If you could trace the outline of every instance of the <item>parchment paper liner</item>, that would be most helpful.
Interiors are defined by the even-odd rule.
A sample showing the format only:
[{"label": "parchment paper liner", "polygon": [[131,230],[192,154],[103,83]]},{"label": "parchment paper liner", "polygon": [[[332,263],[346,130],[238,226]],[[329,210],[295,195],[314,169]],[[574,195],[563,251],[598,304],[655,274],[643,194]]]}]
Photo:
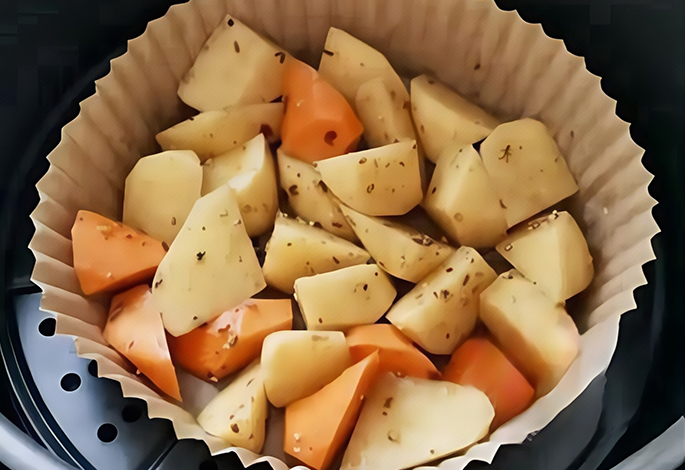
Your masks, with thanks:
[{"label": "parchment paper liner", "polygon": [[[57,332],[74,336],[78,355],[98,361],[99,375],[120,382],[124,396],[145,399],[149,416],[170,419],[179,438],[204,439],[213,455],[234,449],[246,466],[267,459],[276,470],[288,468],[276,457],[260,457],[243,449],[228,448],[224,442],[203,432],[192,417],[217,389],[182,373],[180,379],[187,411],[159,396],[118,354],[105,345],[101,332],[107,309],[107,299],[83,298],[71,265],[70,229],[78,209],[93,210],[113,218],[121,217],[124,178],[139,157],[158,151],[153,134],[179,121],[188,112],[176,96],[178,82],[213,29],[227,12],[267,35],[295,55],[317,65],[329,25],[340,27],[384,52],[402,75],[411,77],[427,71],[506,120],[530,115],[544,121],[552,130],[581,188],[568,205],[585,230],[595,260],[596,276],[574,314],[582,334],[580,354],[558,386],[521,415],[497,430],[488,441],[472,447],[465,455],[441,462],[439,468],[460,470],[473,458],[490,463],[499,445],[522,442],[530,433],[541,429],[586,388],[592,379],[606,370],[616,346],[620,315],[636,307],[632,290],[646,282],[641,265],[654,258],[650,240],[659,230],[650,212],[655,203],[646,190],[652,177],[641,164],[642,150],[630,139],[629,126],[615,115],[615,102],[602,93],[599,78],[586,71],[583,59],[569,53],[561,41],[547,37],[540,26],[526,23],[515,13],[502,11],[490,0],[195,0],[171,7],[165,16],[150,23],[142,36],[130,41],[127,53],[111,62],[111,72],[96,83],[96,93],[81,103],[81,114],[63,129],[61,143],[49,154],[50,169],[37,185],[41,201],[31,216],[37,229],[30,246],[37,260],[32,278],[43,290],[42,308],[57,315]],[[264,454],[282,458],[282,414],[271,413]]]}]

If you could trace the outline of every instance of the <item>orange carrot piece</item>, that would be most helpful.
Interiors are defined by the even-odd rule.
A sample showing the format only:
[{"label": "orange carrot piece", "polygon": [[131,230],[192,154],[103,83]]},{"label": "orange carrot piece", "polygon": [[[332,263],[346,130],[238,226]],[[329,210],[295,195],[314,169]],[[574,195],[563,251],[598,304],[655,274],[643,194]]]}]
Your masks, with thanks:
[{"label": "orange carrot piece", "polygon": [[281,129],[282,145],[285,153],[308,163],[344,154],[355,150],[360,137],[363,132],[363,126],[344,97],[328,83],[320,77],[316,71],[305,63],[288,57],[283,77],[283,97],[286,107]]},{"label": "orange carrot piece", "polygon": [[412,342],[393,325],[389,324],[374,324],[360,326],[350,329],[346,336],[352,358],[356,363],[376,350],[379,350],[380,370],[394,373],[399,376],[407,376],[431,379],[440,379],[440,373],[432,362],[418,349],[414,346]]},{"label": "orange carrot piece", "polygon": [[329,467],[336,454],[343,448],[349,438],[356,423],[365,394],[377,375],[379,362],[379,355],[375,352],[362,361],[346,369],[339,377],[311,396],[299,400],[287,406],[285,413],[285,428],[284,451],[316,470],[323,470]]},{"label": "orange carrot piece", "polygon": [[92,212],[80,210],[71,231],[72,239],[74,268],[83,292],[87,295],[104,292],[112,292],[124,289],[140,283],[149,282],[153,277],[156,270],[166,251],[161,242],[124,225]]},{"label": "orange carrot piece", "polygon": [[495,410],[495,417],[491,425],[492,430],[524,411],[531,403],[535,394],[535,390],[519,371],[512,364],[502,352],[490,341],[486,338],[480,337],[473,337],[462,344],[453,354],[449,363],[443,373],[443,379],[462,385],[472,385],[485,393],[492,403]]},{"label": "orange carrot piece", "polygon": [[108,320],[103,332],[104,339],[138,368],[140,372],[148,378],[162,391],[174,399],[182,401],[174,365],[173,366],[166,340],[165,332],[160,313],[152,305],[149,286],[143,284],[132,288],[113,297],[111,304]]},{"label": "orange carrot piece", "polygon": [[247,365],[259,356],[264,338],[275,331],[292,329],[292,305],[290,299],[249,299],[240,305],[227,311],[212,321],[204,324],[184,335],[177,337],[168,336],[171,354],[175,362],[201,379],[215,381]]}]

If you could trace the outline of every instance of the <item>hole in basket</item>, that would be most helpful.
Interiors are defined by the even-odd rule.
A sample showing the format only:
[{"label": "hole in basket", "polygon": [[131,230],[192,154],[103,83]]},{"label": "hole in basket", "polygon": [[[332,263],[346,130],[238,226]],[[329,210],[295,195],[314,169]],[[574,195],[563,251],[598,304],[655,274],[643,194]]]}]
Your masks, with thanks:
[{"label": "hole in basket", "polygon": [[68,373],[62,377],[60,384],[63,390],[68,392],[72,392],[78,389],[81,384],[81,380],[80,376],[75,373]]},{"label": "hole in basket", "polygon": [[101,425],[98,429],[97,434],[98,439],[103,442],[106,443],[112,442],[116,439],[118,432],[117,428],[113,425],[109,423],[106,423]]},{"label": "hole in basket", "polygon": [[96,360],[91,360],[88,366],[88,371],[90,375],[96,378],[98,377],[98,365]]},{"label": "hole in basket", "polygon": [[142,415],[143,411],[141,407],[137,404],[128,404],[123,408],[122,413],[122,417],[125,422],[131,423],[137,421]]},{"label": "hole in basket", "polygon": [[56,326],[56,321],[53,317],[49,317],[40,322],[38,329],[40,334],[46,337],[50,337],[54,335]]},{"label": "hole in basket", "polygon": [[213,459],[209,459],[202,462],[199,466],[198,470],[218,470],[218,464]]}]

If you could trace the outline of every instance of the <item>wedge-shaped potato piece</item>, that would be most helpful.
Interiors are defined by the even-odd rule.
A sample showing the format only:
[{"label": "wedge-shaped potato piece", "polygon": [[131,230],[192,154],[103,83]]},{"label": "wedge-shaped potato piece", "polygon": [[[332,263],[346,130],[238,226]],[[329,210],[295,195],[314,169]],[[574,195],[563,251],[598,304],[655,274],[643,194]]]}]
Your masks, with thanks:
[{"label": "wedge-shaped potato piece", "polygon": [[352,363],[343,332],[301,331],[290,330],[272,333],[264,340],[261,358],[265,388],[268,400],[276,407],[282,407],[316,392],[340,375]]},{"label": "wedge-shaped potato piece", "polygon": [[364,127],[364,136],[370,147],[378,147],[403,140],[417,140],[412,121],[408,103],[403,96],[398,96],[395,91],[389,90],[382,78],[378,77],[359,86],[355,100],[357,114]]},{"label": "wedge-shaped potato piece", "polygon": [[475,388],[462,386],[448,382],[405,377],[401,378],[386,373],[371,388],[343,458],[341,470],[370,470],[410,468],[446,456],[471,445],[486,435],[494,414],[493,407],[485,394]]},{"label": "wedge-shaped potato piece", "polygon": [[325,273],[349,266],[366,263],[370,257],[366,251],[350,242],[304,222],[279,214],[276,219],[273,233],[266,248],[266,256],[263,267],[263,271],[267,284],[289,294],[293,294],[295,280],[302,277]]},{"label": "wedge-shaped potato piece", "polygon": [[480,317],[495,338],[505,354],[514,362],[516,366],[536,388],[538,397],[544,395],[553,389],[567,370],[578,353],[579,343],[579,335],[575,324],[562,305],[549,299],[539,287],[516,271],[512,270],[499,276],[495,282],[482,293]]},{"label": "wedge-shaped potato piece", "polygon": [[386,88],[403,102],[409,101],[409,94],[401,79],[383,54],[365,43],[342,30],[330,27],[319,66],[319,74],[344,95],[348,102],[354,104],[359,87],[370,80],[378,77],[382,78]]},{"label": "wedge-shaped potato piece", "polygon": [[288,156],[280,147],[277,152],[280,185],[288,196],[288,201],[297,216],[308,222],[317,223],[326,231],[350,241],[355,241],[357,238],[342,212],[340,202],[321,180],[319,172],[310,164]]},{"label": "wedge-shaped potato piece", "polygon": [[222,185],[227,183],[234,191],[247,232],[251,238],[260,235],[273,226],[273,222],[278,208],[278,192],[276,180],[276,172],[272,154],[263,134],[259,134],[243,145],[217,157],[205,161],[203,168],[203,174],[202,195],[207,194]]},{"label": "wedge-shaped potato piece", "polygon": [[238,106],[221,110],[203,112],[157,134],[156,140],[164,150],[185,149],[193,150],[202,161],[218,156],[243,144],[262,132],[270,143],[280,139],[280,132],[284,111],[284,103],[266,103],[260,104]]},{"label": "wedge-shaped potato piece", "polygon": [[496,247],[498,252],[529,280],[534,281],[553,301],[562,302],[585,289],[590,283],[594,275],[593,262],[587,243],[577,223],[568,212],[554,212],[552,214],[539,217],[516,229]]},{"label": "wedge-shaped potato piece", "polygon": [[160,264],[153,281],[153,298],[168,332],[174,336],[180,336],[215,318],[228,309],[235,307],[266,286],[258,260],[244,226],[233,191],[227,184],[197,200],[181,231]]},{"label": "wedge-shaped potato piece", "polygon": [[324,182],[343,203],[364,214],[380,216],[403,215],[416,206],[423,198],[418,154],[415,141],[404,141],[372,149],[347,154],[316,162],[316,167],[319,171]]},{"label": "wedge-shaped potato piece", "polygon": [[439,267],[418,284],[392,307],[386,317],[397,328],[427,351],[436,354],[451,354],[459,344],[465,340],[474,329],[478,315],[480,293],[496,279],[496,273],[474,248],[461,247]]},{"label": "wedge-shaped potato piece", "polygon": [[141,230],[153,238],[165,242],[168,246],[172,243],[193,206],[200,196],[202,180],[202,170],[198,157],[191,151],[167,151],[141,158],[126,178],[123,208],[123,223],[135,229]]},{"label": "wedge-shaped potato piece", "polygon": [[381,371],[390,372],[401,377],[407,376],[430,379],[438,379],[441,375],[432,362],[412,344],[413,343],[392,324],[374,324],[354,327],[347,332],[346,338],[353,361],[357,362],[378,350],[380,362],[379,367]]},{"label": "wedge-shaped potato piece", "polygon": [[264,442],[265,434],[265,426],[268,410],[261,369],[259,361],[255,361],[236,376],[229,385],[211,400],[197,417],[198,422],[206,432],[223,439],[232,445],[244,448],[256,453],[260,452]]},{"label": "wedge-shaped potato piece", "polygon": [[352,432],[357,420],[364,397],[376,376],[379,364],[378,353],[374,352],[362,361],[348,368],[336,379],[314,394],[288,405],[285,412],[285,428],[284,451],[316,470],[324,470],[330,466],[334,458],[343,448]]},{"label": "wedge-shaped potato piece", "polygon": [[101,292],[111,292],[149,281],[154,275],[155,271],[165,254],[164,248],[160,242],[148,236],[93,212],[82,210],[77,213],[76,219],[71,231],[74,269],[84,294],[89,295]]},{"label": "wedge-shaped potato piece", "polygon": [[202,325],[186,334],[178,337],[169,336],[169,346],[174,362],[202,379],[214,382],[238,370],[260,356],[262,344],[265,337],[275,331],[292,329],[292,305],[290,299],[249,299],[238,306],[228,310],[215,319]]},{"label": "wedge-shaped potato piece", "polygon": [[374,323],[388,310],[396,296],[396,290],[387,275],[376,264],[366,264],[346,267],[335,271],[297,279],[294,284],[295,296],[307,326],[308,330],[345,330],[354,326]]},{"label": "wedge-shaped potato piece", "polygon": [[152,305],[150,290],[146,283],[132,288],[113,297],[107,323],[103,331],[103,337],[110,345],[135,365],[139,371],[154,383],[160,390],[176,400],[181,400],[181,396],[174,366],[171,359],[160,314]]},{"label": "wedge-shaped potato piece", "polygon": [[443,229],[450,238],[460,244],[477,248],[493,247],[506,236],[507,223],[503,206],[479,155],[472,145],[461,147],[450,145],[443,152],[439,158],[424,200],[423,206],[432,219]]},{"label": "wedge-shaped potato piece", "polygon": [[431,161],[436,162],[443,150],[449,145],[460,147],[478,142],[488,135],[499,124],[498,120],[474,104],[427,75],[421,75],[411,80],[411,106],[412,114],[425,155]]},{"label": "wedge-shaped potato piece", "polygon": [[502,124],[495,129],[481,144],[480,151],[485,168],[491,178],[505,210],[505,215],[509,228],[575,193],[579,189],[551,133],[542,122],[531,119],[523,119]]},{"label": "wedge-shaped potato piece", "polygon": [[281,95],[282,83],[281,78],[285,60],[287,55],[283,50],[236,19],[227,15],[211,35],[199,53],[194,64],[181,81],[178,91],[179,97],[187,104],[201,111],[216,110],[229,106],[270,102]]},{"label": "wedge-shaped potato piece", "polygon": [[389,220],[364,215],[347,207],[342,207],[342,211],[348,219],[354,230],[364,246],[382,269],[394,276],[415,283],[424,278],[455,252],[454,248],[446,244],[439,242],[411,227]]},{"label": "wedge-shaped potato piece", "polygon": [[488,397],[493,405],[495,412],[495,417],[491,425],[491,429],[495,429],[500,425],[521,413],[531,404],[536,392],[525,377],[521,374],[501,351],[487,337],[472,337],[465,342],[455,351],[443,373],[443,379],[462,385],[471,385],[484,392]]}]

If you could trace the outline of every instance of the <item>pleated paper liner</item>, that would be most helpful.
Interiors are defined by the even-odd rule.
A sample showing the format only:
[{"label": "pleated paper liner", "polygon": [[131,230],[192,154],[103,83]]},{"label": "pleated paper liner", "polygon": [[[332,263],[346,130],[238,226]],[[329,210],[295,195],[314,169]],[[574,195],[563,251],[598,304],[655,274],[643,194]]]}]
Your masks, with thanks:
[{"label": "pleated paper liner", "polygon": [[586,71],[583,59],[569,53],[561,41],[547,37],[540,26],[526,23],[516,13],[500,11],[492,0],[193,0],[170,8],[165,16],[150,23],[143,35],[129,42],[127,53],[112,61],[110,73],[96,83],[96,94],[81,103],[81,114],[64,128],[61,143],[49,154],[50,169],[37,185],[41,201],[31,216],[37,229],[30,246],[37,260],[32,278],[43,290],[42,308],[57,314],[57,333],[74,336],[78,355],[98,361],[99,376],[119,381],[124,395],[146,400],[149,416],[170,419],[178,438],[204,439],[213,455],[235,449],[245,466],[266,459],[277,470],[287,469],[282,448],[283,411],[271,409],[263,458],[205,433],[193,418],[224,382],[213,386],[180,371],[184,408],[160,396],[144,377],[140,376],[101,338],[107,312],[107,298],[84,298],[72,267],[70,228],[79,209],[93,210],[109,217],[121,217],[124,178],[139,158],[158,151],[153,135],[187,117],[188,109],[176,96],[177,85],[208,36],[228,12],[298,56],[316,66],[330,25],[342,28],[385,53],[401,74],[410,78],[426,71],[505,120],[531,116],[541,120],[552,130],[581,189],[567,203],[586,234],[595,262],[596,278],[572,311],[582,334],[580,353],[556,389],[461,456],[442,461],[440,468],[458,470],[474,459],[490,462],[500,445],[522,442],[530,433],[540,430],[577,397],[594,378],[605,371],[616,347],[620,315],[635,308],[633,289],[647,282],[641,266],[654,258],[650,240],[659,230],[650,212],[655,203],[646,190],[652,177],[641,164],[642,150],[630,139],[629,126],[615,115],[615,102],[602,92],[599,78]]}]

